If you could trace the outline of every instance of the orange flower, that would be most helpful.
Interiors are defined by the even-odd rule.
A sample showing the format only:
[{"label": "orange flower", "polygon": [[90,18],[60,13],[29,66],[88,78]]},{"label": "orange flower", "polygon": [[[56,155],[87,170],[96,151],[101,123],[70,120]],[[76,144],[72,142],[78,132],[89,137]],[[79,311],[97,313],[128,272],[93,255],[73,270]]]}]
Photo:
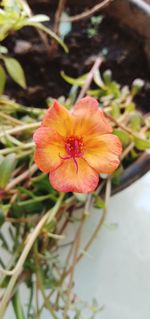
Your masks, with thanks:
[{"label": "orange flower", "polygon": [[112,129],[104,115],[103,111],[98,106],[96,99],[89,97],[85,97],[78,102],[74,107],[72,113],[55,101],[52,107],[47,111],[40,128],[37,129],[34,135],[34,140],[36,144],[36,148],[34,156],[35,161],[40,170],[46,173],[49,173],[50,182],[55,189],[62,192],[75,192],[86,193],[94,191],[98,184],[99,178],[98,174],[102,173],[111,174],[118,166],[120,162],[118,158],[122,151],[122,147],[118,137],[112,134]]}]

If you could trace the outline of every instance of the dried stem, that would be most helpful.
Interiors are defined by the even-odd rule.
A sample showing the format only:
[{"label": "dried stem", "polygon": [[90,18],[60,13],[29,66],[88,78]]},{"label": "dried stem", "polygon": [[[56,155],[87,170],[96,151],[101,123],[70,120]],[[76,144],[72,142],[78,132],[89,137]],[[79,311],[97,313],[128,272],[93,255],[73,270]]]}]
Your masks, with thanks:
[{"label": "dried stem", "polygon": [[108,5],[113,1],[115,0],[105,0],[100,3],[96,5],[90,9],[86,11],[81,13],[81,14],[76,15],[64,20],[64,21],[77,22],[80,20],[82,20],[88,18],[93,15],[97,12],[102,9]]},{"label": "dried stem", "polygon": [[129,134],[133,136],[134,135],[132,131],[133,130],[131,130],[122,124],[110,115],[104,111],[106,117],[115,124],[117,124],[115,125],[121,128]]},{"label": "dried stem", "polygon": [[[54,24],[53,31],[57,34],[59,34],[59,29],[60,19],[63,11],[65,7],[66,1],[68,0],[59,0],[58,6],[55,14]],[[49,49],[49,53],[53,58],[53,56],[56,51],[58,47],[58,42],[54,39],[52,39],[50,48]]]},{"label": "dried stem", "polygon": [[15,178],[9,183],[5,189],[5,191],[10,191],[13,187],[21,182],[27,178],[31,177],[36,171],[38,169],[36,164],[33,164],[32,166],[20,175]]},{"label": "dried stem", "polygon": [[[97,236],[103,224],[106,217],[108,206],[108,204],[111,192],[111,180],[112,179],[108,178],[106,184],[105,201],[105,207],[103,211],[102,215],[98,224],[91,237],[85,246],[82,253],[76,258],[75,264],[79,262],[83,256],[85,251],[86,253],[90,247]],[[72,266],[71,266],[68,271],[66,275],[68,275],[72,270]]]},{"label": "dried stem", "polygon": [[19,133],[25,130],[37,128],[42,124],[39,122],[36,123],[33,123],[29,124],[21,125],[14,128],[9,129],[5,131],[5,130],[4,128],[2,133],[0,133],[0,138],[6,135],[11,134],[9,135]]},{"label": "dried stem", "polygon": [[85,219],[85,215],[83,210],[83,216],[81,220],[80,224],[75,237],[74,242],[72,245],[71,250],[72,252],[74,249],[74,252],[72,264],[70,275],[69,284],[67,290],[67,297],[68,297],[67,301],[65,305],[64,312],[64,319],[67,319],[67,314],[68,310],[71,300],[71,289],[73,285],[73,281],[74,273],[76,262],[77,255],[80,247],[80,243],[82,231],[84,225]]},{"label": "dried stem", "polygon": [[104,60],[100,55],[96,60],[89,73],[88,74],[88,75],[83,87],[82,88],[77,98],[77,99],[76,103],[77,102],[82,98],[83,98],[87,91],[90,86],[93,79],[94,75],[96,71],[100,66],[103,62]]}]

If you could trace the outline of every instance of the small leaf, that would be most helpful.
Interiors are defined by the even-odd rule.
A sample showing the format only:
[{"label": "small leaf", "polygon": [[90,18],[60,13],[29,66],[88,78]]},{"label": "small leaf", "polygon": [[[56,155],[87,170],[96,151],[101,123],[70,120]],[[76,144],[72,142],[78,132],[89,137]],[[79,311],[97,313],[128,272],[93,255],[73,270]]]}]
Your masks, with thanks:
[{"label": "small leaf", "polygon": [[116,103],[112,103],[112,116],[117,119],[120,115],[121,114],[120,109],[120,105]]},{"label": "small leaf", "polygon": [[8,49],[4,46],[0,45],[0,53],[3,54],[7,54],[8,53]]},{"label": "small leaf", "polygon": [[87,196],[87,194],[74,193],[75,196],[79,202],[86,202]]},{"label": "small leaf", "polygon": [[15,167],[16,163],[15,154],[9,154],[8,156],[4,158],[0,165],[0,188],[5,188],[7,184],[10,179],[12,173]]},{"label": "small leaf", "polygon": [[117,135],[121,141],[124,146],[126,146],[130,141],[130,137],[128,133],[120,129],[114,129],[113,132],[113,134]]},{"label": "small leaf", "polygon": [[64,39],[67,34],[71,32],[72,26],[71,22],[69,21],[64,21],[67,20],[69,18],[68,14],[64,12],[63,12],[61,16],[59,27],[59,34],[62,39]]},{"label": "small leaf", "polygon": [[4,91],[6,80],[6,76],[4,68],[1,66],[0,67],[0,95],[2,95]]},{"label": "small leaf", "polygon": [[49,35],[59,43],[63,48],[66,53],[70,52],[69,51],[68,47],[67,46],[62,39],[49,28],[46,27],[46,26],[39,22],[31,22],[27,21],[26,24],[23,25],[26,26],[24,25],[28,26],[32,26],[38,29],[43,31]]},{"label": "small leaf", "polygon": [[123,171],[123,167],[121,165],[112,175],[112,184],[115,185],[119,185],[121,176],[122,176]]},{"label": "small leaf", "polygon": [[134,111],[135,109],[135,104],[136,103],[132,102],[128,104],[126,108],[126,111],[129,112],[129,113]]},{"label": "small leaf", "polygon": [[32,23],[37,22],[43,22],[48,21],[51,19],[46,15],[42,14],[38,14],[34,16],[33,16],[28,19],[29,22],[34,22]]},{"label": "small leaf", "polygon": [[15,82],[23,88],[26,88],[26,82],[24,72],[21,65],[16,59],[12,58],[4,58],[5,65],[7,70],[9,74]]},{"label": "small leaf", "polygon": [[64,71],[61,71],[61,75],[64,80],[68,83],[72,85],[83,86],[87,77],[87,74],[82,75],[82,76],[75,79],[67,75],[66,75]]},{"label": "small leaf", "polygon": [[144,80],[140,79],[135,79],[132,84],[131,92],[132,96],[134,96],[141,90],[145,83],[144,84]]},{"label": "small leaf", "polygon": [[91,18],[91,22],[93,25],[97,25],[101,24],[104,18],[104,16],[102,15],[98,15],[100,16],[92,16]]},{"label": "small leaf", "polygon": [[102,200],[101,196],[97,195],[95,195],[95,198],[94,207],[99,208],[105,208],[105,203],[103,199]]},{"label": "small leaf", "polygon": [[134,137],[134,139],[135,147],[140,150],[143,151],[147,149],[150,149],[150,140],[145,140],[141,138],[137,137]]},{"label": "small leaf", "polygon": [[103,77],[105,84],[107,84],[111,83],[112,79],[112,71],[108,69],[109,70],[104,71],[103,73]]},{"label": "small leaf", "polygon": [[103,82],[99,71],[98,68],[94,74],[94,82],[95,82],[97,86],[102,87],[104,87],[104,82]]},{"label": "small leaf", "polygon": [[142,117],[140,113],[139,112],[135,112],[131,114],[130,117],[130,125],[133,130],[138,131],[139,131],[142,124]]},{"label": "small leaf", "polygon": [[120,97],[121,94],[120,89],[120,88],[119,84],[114,81],[113,81],[107,85],[109,95],[110,94],[111,94],[116,98]]}]

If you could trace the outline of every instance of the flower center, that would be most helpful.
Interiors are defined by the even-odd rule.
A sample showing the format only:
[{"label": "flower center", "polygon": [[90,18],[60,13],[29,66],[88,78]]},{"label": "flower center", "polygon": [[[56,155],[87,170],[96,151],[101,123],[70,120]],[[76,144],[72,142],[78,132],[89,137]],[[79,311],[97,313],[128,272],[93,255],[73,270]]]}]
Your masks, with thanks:
[{"label": "flower center", "polygon": [[77,157],[81,157],[83,154],[84,146],[83,142],[83,138],[82,137],[70,136],[71,137],[67,137],[65,141],[65,147],[67,152],[69,156],[74,158]]},{"label": "flower center", "polygon": [[60,156],[60,158],[64,160],[73,159],[76,168],[76,172],[78,172],[78,164],[76,158],[82,157],[83,155],[84,147],[83,138],[81,137],[74,136],[70,136],[65,139],[65,148],[68,154],[68,156],[64,157]]}]

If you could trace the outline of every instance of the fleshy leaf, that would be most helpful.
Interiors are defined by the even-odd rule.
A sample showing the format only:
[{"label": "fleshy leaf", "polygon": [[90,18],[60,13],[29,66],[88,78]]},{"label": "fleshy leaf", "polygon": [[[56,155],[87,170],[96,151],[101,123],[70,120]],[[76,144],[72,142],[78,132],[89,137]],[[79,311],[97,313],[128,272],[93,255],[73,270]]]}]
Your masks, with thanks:
[{"label": "fleshy leaf", "polygon": [[105,203],[101,196],[97,195],[95,195],[95,199],[94,206],[97,208],[105,208]]},{"label": "fleshy leaf", "polygon": [[15,167],[16,163],[16,161],[15,154],[10,154],[4,158],[0,165],[0,188],[5,188],[7,184],[10,179],[12,173]]},{"label": "fleshy leaf", "polygon": [[123,145],[127,145],[130,141],[130,137],[128,133],[120,129],[114,129],[113,132],[113,134],[117,135],[121,141]]},{"label": "fleshy leaf", "polygon": [[1,66],[0,67],[0,95],[2,95],[4,91],[6,80],[6,76],[4,68]]},{"label": "fleshy leaf", "polygon": [[150,140],[146,140],[145,138],[145,140],[141,138],[137,137],[134,137],[135,147],[140,150],[143,151],[147,149],[150,149]]},{"label": "fleshy leaf", "polygon": [[16,59],[12,58],[4,58],[5,65],[8,72],[12,79],[19,85],[23,88],[25,89],[26,88],[26,84],[25,75],[23,69],[21,65]]}]

